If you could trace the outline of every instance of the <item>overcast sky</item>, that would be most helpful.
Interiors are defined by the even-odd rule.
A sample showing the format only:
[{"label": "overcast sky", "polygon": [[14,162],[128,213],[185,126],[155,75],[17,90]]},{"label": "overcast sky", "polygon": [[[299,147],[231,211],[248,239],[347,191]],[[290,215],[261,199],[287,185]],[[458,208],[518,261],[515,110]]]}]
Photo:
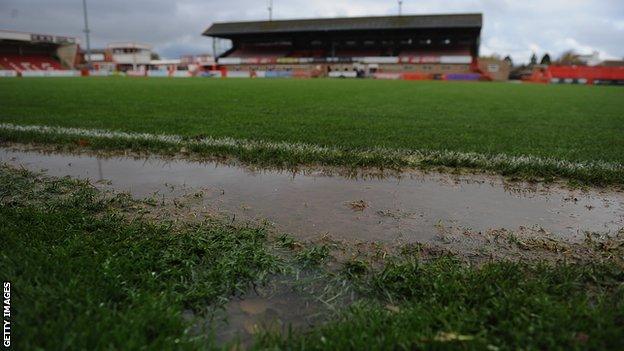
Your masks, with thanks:
[{"label": "overcast sky", "polygon": [[[600,52],[602,58],[624,58],[624,0],[404,0],[403,13],[408,14],[479,12],[485,14],[481,48],[483,54],[495,53],[512,56],[516,62],[528,61],[532,51],[541,56],[546,51],[555,56],[568,49],[573,49],[580,53]],[[173,58],[183,54],[210,53],[212,46],[211,41],[200,33],[214,21],[257,20],[267,19],[266,0],[88,0],[90,25],[92,32],[92,47],[97,48],[116,41],[135,41],[149,44],[164,57]],[[83,40],[82,0],[0,0],[0,29],[78,36]],[[397,0],[274,0],[274,19],[398,14]]]}]

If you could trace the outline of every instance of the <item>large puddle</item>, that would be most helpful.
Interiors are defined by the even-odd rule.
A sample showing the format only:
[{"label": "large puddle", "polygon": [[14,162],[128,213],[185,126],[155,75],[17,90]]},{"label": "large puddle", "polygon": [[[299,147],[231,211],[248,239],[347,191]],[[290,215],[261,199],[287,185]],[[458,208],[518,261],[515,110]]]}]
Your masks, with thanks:
[{"label": "large puddle", "polygon": [[54,176],[70,176],[107,184],[115,190],[129,192],[135,197],[178,196],[199,191],[203,192],[199,205],[188,210],[195,211],[207,210],[233,214],[242,219],[269,219],[279,231],[291,233],[301,240],[312,240],[324,235],[351,241],[374,241],[388,243],[430,242],[438,239],[438,227],[451,226],[473,231],[484,231],[495,229],[541,228],[561,238],[572,240],[582,238],[585,231],[600,232],[614,232],[624,227],[624,196],[621,192],[593,190],[586,191],[566,189],[555,185],[548,186],[519,183],[508,184],[498,177],[483,175],[454,176],[445,174],[412,172],[398,177],[374,178],[348,178],[317,173],[308,174],[276,171],[254,171],[236,166],[154,157],[139,159],[127,157],[103,157],[49,153],[2,148],[0,152],[0,161],[35,171],[46,170],[47,174]]}]

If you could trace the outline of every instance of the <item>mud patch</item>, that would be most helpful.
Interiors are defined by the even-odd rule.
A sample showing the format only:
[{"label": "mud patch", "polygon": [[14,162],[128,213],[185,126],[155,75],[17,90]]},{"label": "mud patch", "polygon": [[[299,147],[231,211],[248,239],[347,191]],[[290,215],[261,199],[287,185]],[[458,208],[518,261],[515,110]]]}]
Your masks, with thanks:
[{"label": "mud patch", "polygon": [[[572,262],[589,263],[608,262],[619,265],[624,270],[624,228],[612,233],[594,233],[586,232],[582,240],[569,241],[558,238],[542,228],[532,228],[522,227],[514,231],[503,229],[493,229],[482,232],[478,232],[458,227],[438,227],[441,244],[428,248],[436,248],[441,252],[449,252],[465,259],[473,263],[479,263],[506,260],[520,262]],[[425,252],[428,247],[418,247],[418,250],[424,249]]]}]

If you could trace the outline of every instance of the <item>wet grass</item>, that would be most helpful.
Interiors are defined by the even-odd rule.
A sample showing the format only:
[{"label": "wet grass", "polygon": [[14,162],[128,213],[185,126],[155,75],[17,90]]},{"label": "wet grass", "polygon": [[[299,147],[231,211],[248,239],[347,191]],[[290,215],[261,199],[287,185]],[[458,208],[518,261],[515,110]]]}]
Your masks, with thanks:
[{"label": "wet grass", "polygon": [[[0,268],[0,279],[12,281],[13,341],[19,349],[209,349],[216,347],[208,331],[198,334],[190,331],[198,324],[183,317],[185,309],[197,316],[225,302],[234,294],[242,294],[274,273],[289,274],[285,267],[291,259],[307,269],[324,270],[332,259],[327,247],[302,244],[285,235],[276,236],[274,243],[263,229],[231,226],[215,221],[199,223],[154,222],[142,217],[131,199],[121,196],[104,196],[88,184],[66,178],[52,179],[0,166]],[[624,270],[619,259],[607,259],[594,263],[570,263],[494,262],[473,266],[445,253],[426,258],[422,247],[416,246],[374,264],[355,258],[326,272],[328,281],[346,281],[360,298],[354,305],[346,306],[328,323],[303,332],[295,331],[288,335],[257,334],[255,348],[344,350],[363,349],[491,349],[604,349],[621,350],[624,346]],[[611,258],[623,257],[624,245],[606,247]],[[271,254],[273,245],[292,250],[292,258]]]},{"label": "wet grass", "polygon": [[184,310],[191,310],[200,315],[210,307],[222,304],[233,294],[246,292],[252,283],[260,283],[268,276],[282,270],[280,261],[266,249],[266,232],[261,229],[232,227],[214,221],[179,228],[170,223],[154,223],[139,219],[129,220],[118,211],[129,200],[122,198],[105,198],[87,184],[67,179],[44,180],[26,172],[0,168],[0,236],[2,240],[0,255],[1,279],[12,283],[13,341],[15,349],[27,350],[38,349],[58,350],[67,349],[196,349],[201,345],[210,345],[209,333],[198,336],[190,333],[191,323],[183,317]]},{"label": "wet grass", "polygon": [[[1,122],[87,128],[175,135],[192,138],[206,136],[268,142],[304,143],[309,145],[336,148],[347,153],[341,158],[320,157],[291,151],[262,150],[242,155],[250,161],[269,163],[290,163],[315,162],[359,166],[366,165],[391,166],[397,162],[381,156],[358,155],[362,150],[379,149],[436,152],[475,153],[489,157],[501,154],[511,157],[528,156],[573,162],[606,162],[620,164],[624,161],[624,106],[622,89],[612,87],[554,86],[502,84],[339,80],[218,80],[196,79],[181,80],[94,78],[90,79],[18,79],[0,80]],[[531,167],[501,166],[490,169],[504,174],[546,177],[561,175],[559,170],[537,165]],[[481,164],[453,157],[436,157],[422,163],[441,166],[480,168]],[[236,150],[224,149],[220,152],[238,157]],[[584,177],[571,177],[580,181],[595,182]],[[203,150],[218,155],[220,150]]]},{"label": "wet grass", "polygon": [[257,348],[324,350],[398,349],[403,350],[433,349],[490,350],[558,350],[579,350],[598,349],[621,350],[624,346],[624,275],[622,268],[609,264],[585,265],[559,264],[555,266],[504,262],[492,263],[477,267],[471,267],[450,256],[423,261],[417,255],[392,258],[381,268],[365,275],[368,266],[358,261],[346,264],[344,272],[360,290],[359,294],[365,297],[348,308],[335,320],[304,334],[292,335],[288,338],[269,334],[261,335]]},{"label": "wet grass", "polygon": [[84,148],[117,152],[130,150],[138,154],[155,153],[195,158],[226,159],[234,158],[249,165],[282,169],[296,169],[301,166],[337,166],[356,173],[361,167],[388,168],[400,171],[405,169],[415,168],[426,169],[437,168],[443,171],[461,172],[466,169],[495,172],[511,178],[532,181],[550,181],[561,178],[566,179],[573,186],[594,185],[603,186],[624,184],[624,165],[600,161],[593,161],[573,163],[550,158],[546,159],[532,156],[513,157],[502,154],[490,155],[444,151],[398,150],[373,148],[366,150],[353,150],[342,148],[321,147],[307,144],[294,144],[228,139],[216,139],[209,137],[197,139],[172,135],[164,135],[56,127],[38,126],[29,126],[0,123],[0,140],[22,143],[51,144],[58,151],[73,151]]},{"label": "wet grass", "polygon": [[330,254],[330,250],[327,246],[323,245],[311,245],[297,253],[296,257],[298,261],[307,267],[313,267],[318,266],[327,261]]}]

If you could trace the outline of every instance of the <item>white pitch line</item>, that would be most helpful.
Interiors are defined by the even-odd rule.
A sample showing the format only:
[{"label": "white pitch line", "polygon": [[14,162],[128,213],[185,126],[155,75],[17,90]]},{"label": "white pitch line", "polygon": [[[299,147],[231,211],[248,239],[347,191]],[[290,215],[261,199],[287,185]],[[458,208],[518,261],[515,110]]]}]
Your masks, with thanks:
[{"label": "white pitch line", "polygon": [[602,161],[574,162],[535,156],[511,156],[504,154],[489,155],[470,152],[395,149],[383,148],[373,148],[366,150],[349,150],[336,147],[326,147],[302,143],[295,143],[260,141],[240,139],[204,137],[200,139],[186,138],[176,135],[124,132],[103,130],[34,125],[17,125],[9,123],[0,123],[0,131],[6,131],[58,135],[115,140],[155,141],[179,147],[189,146],[220,147],[250,151],[261,150],[268,150],[295,153],[293,154],[328,156],[336,157],[353,155],[362,158],[379,158],[399,161],[410,166],[419,166],[426,162],[430,162],[441,165],[450,164],[458,164],[476,168],[493,169],[509,167],[520,168],[549,168],[555,170],[567,172],[606,171],[613,172],[624,172],[624,166],[620,163]]}]

